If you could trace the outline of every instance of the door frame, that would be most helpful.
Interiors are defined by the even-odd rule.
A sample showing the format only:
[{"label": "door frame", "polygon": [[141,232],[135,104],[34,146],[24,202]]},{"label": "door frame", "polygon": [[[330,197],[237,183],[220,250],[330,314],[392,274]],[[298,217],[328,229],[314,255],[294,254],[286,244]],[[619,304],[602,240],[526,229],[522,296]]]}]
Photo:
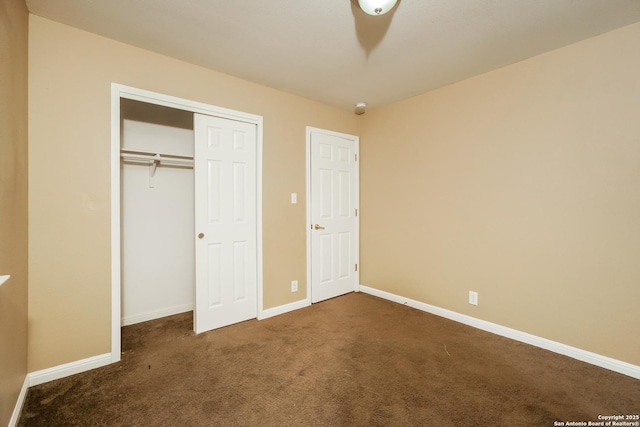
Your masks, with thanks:
[{"label": "door frame", "polygon": [[360,264],[359,260],[360,246],[359,236],[360,226],[359,191],[360,193],[359,176],[360,157],[359,150],[359,137],[354,135],[307,126],[306,129],[306,249],[307,253],[306,256],[307,270],[306,268],[307,282],[306,291],[307,293],[306,304],[311,306],[312,302],[312,283],[312,230],[311,193],[312,189],[311,184],[311,137],[313,133],[323,133],[329,135],[353,140],[355,153],[357,160],[355,163],[355,193],[356,203],[358,207],[358,215],[356,216],[355,233],[355,256],[358,269],[355,273],[356,282],[354,292],[360,292]]},{"label": "door frame", "polygon": [[249,123],[256,125],[256,229],[257,257],[256,261],[257,273],[257,319],[263,319],[263,255],[262,232],[262,191],[263,125],[263,117],[195,101],[114,83],[111,83],[111,169],[110,173],[111,189],[111,345],[111,363],[121,361],[121,210],[120,165],[121,131],[121,120],[120,99],[128,99],[178,109],[191,112]]}]

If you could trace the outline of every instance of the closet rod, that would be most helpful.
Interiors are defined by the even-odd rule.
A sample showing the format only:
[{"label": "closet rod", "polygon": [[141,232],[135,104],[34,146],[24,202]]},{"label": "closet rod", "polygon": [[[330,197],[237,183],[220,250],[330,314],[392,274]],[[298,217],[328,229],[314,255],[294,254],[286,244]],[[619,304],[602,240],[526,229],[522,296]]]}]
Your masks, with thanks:
[{"label": "closet rod", "polygon": [[121,149],[120,156],[125,162],[134,162],[148,164],[149,168],[149,188],[155,188],[155,175],[157,167],[161,164],[181,167],[194,168],[194,161],[192,156],[155,153],[143,151],[135,150]]},{"label": "closet rod", "polygon": [[149,151],[139,150],[135,150],[123,148],[120,151],[121,153],[141,155],[146,155],[168,157],[180,159],[184,159],[193,160],[193,156],[181,155],[166,153]]},{"label": "closet rod", "polygon": [[193,159],[186,156],[182,158],[176,157],[167,157],[166,155],[154,154],[156,155],[146,154],[119,153],[123,160],[131,162],[141,162],[145,163],[156,162],[168,165],[185,166],[193,166]]}]

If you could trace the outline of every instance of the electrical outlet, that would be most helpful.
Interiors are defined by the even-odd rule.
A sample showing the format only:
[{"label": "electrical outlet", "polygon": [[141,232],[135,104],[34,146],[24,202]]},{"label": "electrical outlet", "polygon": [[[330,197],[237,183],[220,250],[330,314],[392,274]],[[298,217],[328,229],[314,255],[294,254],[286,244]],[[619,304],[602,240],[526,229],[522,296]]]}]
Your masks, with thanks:
[{"label": "electrical outlet", "polygon": [[298,290],[298,282],[297,280],[293,280],[292,282],[291,280],[291,292],[297,292]]},{"label": "electrical outlet", "polygon": [[478,293],[473,291],[469,291],[469,304],[476,305],[477,307],[478,303]]}]

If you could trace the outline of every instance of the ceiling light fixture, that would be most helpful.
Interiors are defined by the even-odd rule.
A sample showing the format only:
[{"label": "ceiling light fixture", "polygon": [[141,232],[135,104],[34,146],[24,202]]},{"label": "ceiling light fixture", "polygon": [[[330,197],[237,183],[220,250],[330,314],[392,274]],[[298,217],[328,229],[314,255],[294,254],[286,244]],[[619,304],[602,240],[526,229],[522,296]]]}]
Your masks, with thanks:
[{"label": "ceiling light fixture", "polygon": [[361,9],[366,13],[370,15],[376,16],[385,14],[389,11],[394,7],[398,0],[358,0],[358,3]]}]

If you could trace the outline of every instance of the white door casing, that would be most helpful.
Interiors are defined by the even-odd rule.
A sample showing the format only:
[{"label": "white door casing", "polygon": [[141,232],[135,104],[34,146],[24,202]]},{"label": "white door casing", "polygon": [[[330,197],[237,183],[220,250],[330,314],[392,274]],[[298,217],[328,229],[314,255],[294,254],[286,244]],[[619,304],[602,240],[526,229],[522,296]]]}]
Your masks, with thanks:
[{"label": "white door casing", "polygon": [[308,216],[308,248],[311,290],[311,302],[317,302],[358,290],[359,278],[358,266],[359,248],[358,185],[358,152],[359,138],[355,136],[308,127],[307,132],[309,181],[308,186],[309,195]]},{"label": "white door casing", "polygon": [[194,114],[195,145],[194,158],[195,192],[196,274],[195,332],[199,333],[257,317],[257,288],[256,153],[256,125],[223,118]]}]

